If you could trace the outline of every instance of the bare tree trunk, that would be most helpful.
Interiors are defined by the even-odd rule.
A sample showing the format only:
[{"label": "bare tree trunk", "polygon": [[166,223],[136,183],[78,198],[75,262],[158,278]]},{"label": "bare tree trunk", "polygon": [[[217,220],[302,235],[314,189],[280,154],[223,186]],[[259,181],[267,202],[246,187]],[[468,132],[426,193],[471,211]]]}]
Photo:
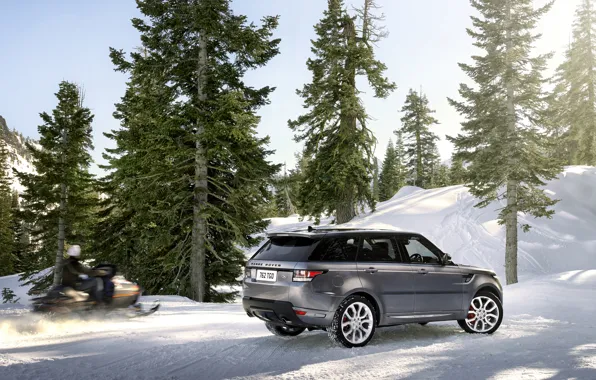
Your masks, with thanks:
[{"label": "bare tree trunk", "polygon": [[[348,222],[355,217],[354,200],[355,196],[353,186],[349,183],[346,188],[342,189],[336,207],[336,223],[339,224]],[[356,111],[352,109],[344,109],[341,110],[341,128],[350,131],[356,131],[357,127],[357,118]],[[348,73],[346,81],[354,96],[356,92],[356,69],[353,64],[351,57],[347,57],[344,67]],[[352,19],[346,18],[344,21],[344,34],[348,45],[353,47],[356,43],[356,32],[354,23]]]},{"label": "bare tree trunk", "polygon": [[[507,206],[508,210],[505,216],[506,232],[506,255],[505,259],[506,273],[506,284],[514,284],[518,282],[517,275],[517,253],[518,239],[517,235],[518,207],[518,200],[517,193],[518,183],[514,180],[507,180]],[[506,75],[505,84],[506,82],[507,100],[508,137],[514,136],[516,129],[516,119],[514,101],[514,90],[512,81],[510,75]],[[508,19],[506,48],[507,62],[507,70],[511,70],[512,63],[510,59],[513,47],[511,32],[511,5],[510,0],[507,0]],[[510,158],[508,163],[511,167],[516,164]]]},{"label": "bare tree trunk", "polygon": [[505,260],[506,272],[506,284],[514,284],[518,282],[517,273],[517,262],[518,234],[517,223],[518,225],[517,204],[517,190],[518,184],[514,181],[508,181],[507,186],[507,205],[510,211],[505,215],[506,227],[506,256]]},{"label": "bare tree trunk", "polygon": [[[61,283],[62,275],[62,261],[64,253],[65,239],[65,218],[67,195],[67,186],[64,182],[60,184],[60,200],[59,209],[58,232],[58,246],[55,261],[53,284],[55,287]],[[66,130],[62,130],[62,143],[65,149],[66,148],[67,138]],[[66,150],[63,149],[61,161],[64,168]]]},{"label": "bare tree trunk", "polygon": [[364,3],[363,14],[362,35],[362,40],[366,42],[368,41],[369,35],[370,22],[369,18],[370,6],[371,1],[369,0],[365,0]]},{"label": "bare tree trunk", "polygon": [[[202,120],[198,117],[196,129],[194,182],[193,197],[193,217],[192,238],[191,261],[191,291],[193,299],[199,302],[204,302],[206,293],[205,263],[206,259],[206,246],[207,222],[204,216],[204,206],[207,202],[207,171],[206,150],[201,141],[205,128]],[[206,39],[202,33],[199,37],[199,52],[197,70],[197,91],[198,99],[201,104],[206,100],[206,95],[204,91],[205,79],[205,70],[207,62]]]},{"label": "bare tree trunk", "polygon": [[355,217],[354,200],[353,192],[349,190],[345,192],[337,204],[336,209],[336,223],[338,224],[347,223]]},{"label": "bare tree trunk", "polygon": [[286,169],[286,164],[284,161],[284,187],[285,201],[287,202],[286,207],[289,213],[289,215],[292,215],[296,213],[296,210],[294,205],[293,204],[290,196],[288,180]]},{"label": "bare tree trunk", "polygon": [[586,6],[588,9],[588,24],[589,26],[587,30],[589,43],[590,45],[588,54],[589,64],[589,75],[590,79],[588,83],[588,88],[590,108],[589,110],[591,123],[589,127],[590,130],[586,137],[588,140],[586,145],[588,148],[585,153],[587,154],[586,161],[587,166],[596,164],[596,159],[594,150],[596,142],[594,132],[596,128],[595,90],[594,85],[594,54],[592,48],[592,22],[591,18],[592,14],[592,8],[590,0],[586,1]]},{"label": "bare tree trunk", "polygon": [[416,173],[415,186],[422,187],[423,172],[422,161],[422,146],[420,128],[420,123],[418,122],[417,130],[415,135],[416,139],[416,152],[417,158],[416,169]]}]

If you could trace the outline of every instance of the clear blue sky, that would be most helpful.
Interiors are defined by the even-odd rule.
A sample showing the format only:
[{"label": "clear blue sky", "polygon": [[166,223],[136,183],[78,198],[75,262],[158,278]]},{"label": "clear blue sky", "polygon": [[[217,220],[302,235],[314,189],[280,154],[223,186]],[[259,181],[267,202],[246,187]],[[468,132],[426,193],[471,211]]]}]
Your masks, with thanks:
[{"label": "clear blue sky", "polygon": [[[139,15],[135,0],[0,0],[0,115],[5,117],[10,127],[37,139],[37,127],[40,123],[39,112],[52,110],[57,102],[54,95],[61,80],[73,81],[83,85],[86,91],[86,104],[94,112],[95,160],[100,163],[102,150],[113,145],[101,133],[120,127],[112,116],[114,105],[124,93],[126,77],[114,71],[108,55],[109,46],[129,51],[139,44],[138,32],[131,26],[130,19]],[[371,124],[378,140],[376,155],[382,159],[388,141],[400,124],[399,112],[409,88],[424,89],[441,124],[433,128],[442,140],[439,146],[443,160],[449,157],[452,147],[444,139],[445,134],[457,134],[460,118],[447,103],[446,97],[456,97],[458,84],[466,79],[457,66],[457,62],[469,62],[474,49],[464,29],[470,25],[471,8],[467,0],[379,0],[385,14],[389,37],[378,45],[377,55],[388,67],[388,76],[397,83],[399,89],[387,99],[379,100],[367,94],[363,97],[368,111],[373,118]],[[287,120],[302,113],[302,103],[294,92],[311,78],[304,62],[310,54],[310,39],[314,37],[313,25],[321,18],[327,0],[235,0],[232,5],[236,13],[244,14],[256,22],[264,15],[280,15],[280,27],[275,34],[282,39],[281,53],[266,67],[250,73],[246,81],[253,85],[272,85],[278,87],[271,97],[271,104],[260,111],[262,118],[258,133],[271,136],[271,147],[276,151],[271,160],[294,165],[294,153],[301,148],[292,139],[292,133],[287,127]],[[558,0],[550,14],[542,21],[539,31],[545,36],[538,46],[539,51],[562,50],[569,40],[570,24],[578,0]],[[352,0],[358,6],[361,0]],[[535,0],[539,4],[545,0]]]}]

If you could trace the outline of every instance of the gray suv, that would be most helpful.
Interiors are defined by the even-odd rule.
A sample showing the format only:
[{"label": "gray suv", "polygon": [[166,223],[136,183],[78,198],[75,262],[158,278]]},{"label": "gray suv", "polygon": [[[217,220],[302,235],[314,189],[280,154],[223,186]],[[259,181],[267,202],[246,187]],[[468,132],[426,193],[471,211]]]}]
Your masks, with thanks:
[{"label": "gray suv", "polygon": [[309,228],[305,231],[294,231],[269,234],[266,242],[248,261],[243,282],[243,306],[248,315],[263,320],[272,333],[281,336],[295,336],[306,330],[325,329],[333,341],[348,348],[365,346],[373,337],[375,328],[410,323],[424,324],[435,321],[456,320],[466,332],[490,334],[498,329],[503,318],[502,287],[495,273],[486,269],[454,264],[449,256],[420,234],[388,230]]}]

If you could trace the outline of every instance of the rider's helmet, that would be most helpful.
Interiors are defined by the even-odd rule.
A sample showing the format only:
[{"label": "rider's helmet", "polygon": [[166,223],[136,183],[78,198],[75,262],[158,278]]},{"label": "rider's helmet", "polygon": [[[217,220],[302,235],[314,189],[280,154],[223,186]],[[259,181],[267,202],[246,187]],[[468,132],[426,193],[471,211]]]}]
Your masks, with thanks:
[{"label": "rider's helmet", "polygon": [[70,246],[67,251],[67,255],[70,257],[78,258],[80,257],[81,249],[79,245],[72,245],[74,246]]}]

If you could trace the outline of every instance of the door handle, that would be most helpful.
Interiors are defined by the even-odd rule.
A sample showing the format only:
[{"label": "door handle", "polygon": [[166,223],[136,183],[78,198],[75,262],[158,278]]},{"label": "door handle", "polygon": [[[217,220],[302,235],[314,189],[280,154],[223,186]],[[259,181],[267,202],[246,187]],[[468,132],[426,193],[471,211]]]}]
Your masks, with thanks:
[{"label": "door handle", "polygon": [[369,267],[371,268],[365,269],[365,272],[373,274],[373,273],[377,273],[378,271],[379,270],[373,267]]},{"label": "door handle", "polygon": [[424,268],[418,270],[419,275],[420,274],[427,274],[429,273],[427,269],[422,269]]}]

